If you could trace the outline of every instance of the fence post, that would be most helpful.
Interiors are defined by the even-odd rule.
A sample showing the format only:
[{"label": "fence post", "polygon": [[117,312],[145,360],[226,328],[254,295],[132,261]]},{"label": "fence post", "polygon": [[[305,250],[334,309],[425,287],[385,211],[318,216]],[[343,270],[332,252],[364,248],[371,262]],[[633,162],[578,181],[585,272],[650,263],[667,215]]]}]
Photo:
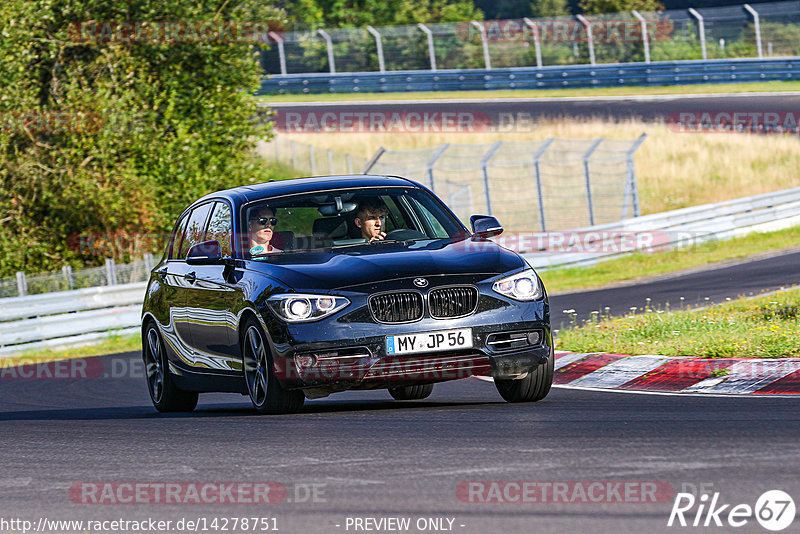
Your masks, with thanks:
[{"label": "fence post", "polygon": [[491,70],[491,62],[488,47],[487,33],[485,28],[482,24],[475,20],[471,20],[471,24],[480,31],[482,45],[485,67],[487,70]]},{"label": "fence post", "polygon": [[752,7],[748,4],[744,4],[744,9],[748,11],[753,17],[754,21],[754,29],[755,33],[758,56],[759,58],[763,58],[762,41],[761,37],[760,22],[760,17],[757,11]]},{"label": "fence post", "polygon": [[633,144],[626,154],[627,160],[626,193],[623,202],[623,209],[622,218],[624,219],[627,213],[627,200],[628,192],[630,192],[633,206],[634,217],[641,216],[638,192],[638,187],[636,178],[634,162],[633,158],[634,154],[643,143],[647,137],[647,133],[643,133]]},{"label": "fence post", "polygon": [[143,254],[143,258],[145,266],[145,269],[148,273],[152,271],[154,267],[154,259],[153,254],[148,252]]},{"label": "fence post", "polygon": [[387,151],[382,145],[370,159],[365,166],[361,174],[369,174],[371,170],[378,161],[382,155]]},{"label": "fence post", "polygon": [[329,70],[331,74],[335,74],[336,72],[332,41],[331,37],[326,31],[322,29],[318,29],[317,32],[325,39],[326,43],[328,57],[329,63]]},{"label": "fence post", "polygon": [[589,51],[591,65],[595,65],[595,56],[593,36],[591,27],[591,23],[582,15],[578,14],[576,17],[583,25],[587,34],[587,43]]},{"label": "fence post", "polygon": [[432,72],[437,70],[436,64],[435,51],[432,31],[423,23],[418,23],[417,26],[420,29],[426,34],[428,45],[429,60],[431,69]]},{"label": "fence post", "polygon": [[278,47],[280,67],[282,76],[287,74],[286,62],[283,38],[275,32],[270,31],[268,34],[269,37],[276,41]]},{"label": "fence post", "polygon": [[645,61],[646,63],[650,63],[650,57],[649,36],[647,32],[647,22],[645,18],[636,10],[632,10],[632,14],[640,21],[643,42]]},{"label": "fence post", "polygon": [[693,8],[688,8],[688,12],[695,18],[698,20],[699,26],[700,41],[701,41],[702,56],[704,60],[707,60],[706,35],[705,37],[704,18]]},{"label": "fence post", "polygon": [[316,175],[316,163],[314,146],[312,145],[308,145],[309,157],[311,173],[311,175]]},{"label": "fence post", "polygon": [[435,164],[445,151],[450,147],[450,143],[445,143],[439,147],[433,155],[426,164],[426,169],[428,176],[428,186],[431,191],[434,191],[434,175],[433,168]]},{"label": "fence post", "polygon": [[292,160],[292,165],[294,169],[298,169],[298,164],[296,147],[296,143],[293,139],[292,141],[291,139],[290,144]]},{"label": "fence post", "polygon": [[554,142],[555,138],[548,138],[542,145],[534,155],[534,166],[538,200],[539,213],[542,232],[546,232],[546,228],[544,204],[542,192],[542,184],[539,164],[540,159],[552,143]]},{"label": "fence post", "polygon": [[481,166],[482,170],[484,191],[487,215],[492,215],[490,193],[488,170],[488,162],[500,148],[503,142],[501,141],[496,141],[490,148],[481,160]]},{"label": "fence post", "polygon": [[533,32],[534,40],[535,52],[537,63],[537,67],[542,67],[541,39],[540,35],[538,23],[526,17],[523,20],[525,24],[531,28]]},{"label": "fence post", "polygon": [[73,289],[72,270],[71,265],[66,265],[62,267],[62,273],[67,283],[68,289]]},{"label": "fence post", "polygon": [[352,174],[352,163],[350,154],[346,154],[345,156],[346,164],[346,169],[348,174]]},{"label": "fence post", "polygon": [[589,159],[598,146],[605,140],[601,137],[594,142],[583,156],[584,173],[589,221],[589,226],[595,226],[593,203],[591,191],[591,183],[589,167]]},{"label": "fence post", "polygon": [[17,286],[19,296],[26,296],[28,293],[28,289],[27,284],[26,277],[24,272],[16,272],[16,276]]},{"label": "fence post", "polygon": [[111,258],[107,258],[105,262],[107,281],[109,286],[117,285],[116,273],[115,268],[115,261]]},{"label": "fence post", "polygon": [[332,150],[328,149],[327,151],[328,161],[329,174],[332,175],[334,174],[333,167],[333,154]]},{"label": "fence post", "polygon": [[368,25],[366,28],[368,32],[375,37],[380,73],[384,73],[385,71],[384,55],[382,45],[382,39],[380,33],[373,27]]}]

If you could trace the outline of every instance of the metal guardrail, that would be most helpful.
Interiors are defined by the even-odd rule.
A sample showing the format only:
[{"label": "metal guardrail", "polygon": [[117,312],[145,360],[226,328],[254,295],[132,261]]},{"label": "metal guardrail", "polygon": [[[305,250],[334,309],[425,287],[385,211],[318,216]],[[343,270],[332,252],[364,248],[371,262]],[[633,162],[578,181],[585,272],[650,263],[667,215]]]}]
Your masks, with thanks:
[{"label": "metal guardrail", "polygon": [[547,89],[619,86],[668,85],[733,82],[800,80],[800,56],[771,59],[742,59],[671,61],[648,63],[636,63],[588,65],[449,70],[304,74],[265,77],[257,94],[265,95],[273,94],[340,93],[528,89]]},{"label": "metal guardrail", "polygon": [[[133,334],[139,331],[141,309],[146,283],[120,285],[0,299],[0,358],[34,349],[71,346],[90,343],[115,334]],[[666,247],[694,244],[712,239],[722,239],[758,231],[774,230],[800,224],[800,187],[792,189],[628,219],[618,222],[567,231],[580,235],[628,232],[662,232],[667,238],[659,243]],[[549,252],[545,250],[535,252],[510,243],[512,236],[502,235],[495,240],[500,244],[519,251],[535,268],[544,269],[559,266],[573,266],[586,265],[618,256],[623,253]],[[523,235],[517,234],[514,239],[535,243],[536,234]]]},{"label": "metal guardrail", "polygon": [[76,345],[95,341],[113,334],[125,334],[136,333],[141,323],[141,305],[143,301],[146,282],[135,283],[0,299],[0,357],[35,349]]},{"label": "metal guardrail", "polygon": [[593,253],[584,251],[572,252],[525,249],[520,243],[537,243],[542,241],[537,234],[515,235],[512,243],[507,235],[498,237],[497,242],[521,253],[531,265],[540,270],[557,267],[573,267],[589,265],[630,253],[626,251],[613,251],[615,247],[619,250],[621,239],[636,240],[634,236],[647,234],[648,239],[642,242],[654,242],[653,250],[694,245],[710,241],[736,237],[759,231],[771,231],[786,228],[800,224],[800,187],[728,201],[686,208],[629,219],[618,222],[570,230],[564,238],[565,244],[571,236],[581,236],[581,245],[586,243],[586,236],[595,233],[598,237],[598,247],[603,248],[599,242],[604,235],[615,241],[605,243],[610,251]]}]

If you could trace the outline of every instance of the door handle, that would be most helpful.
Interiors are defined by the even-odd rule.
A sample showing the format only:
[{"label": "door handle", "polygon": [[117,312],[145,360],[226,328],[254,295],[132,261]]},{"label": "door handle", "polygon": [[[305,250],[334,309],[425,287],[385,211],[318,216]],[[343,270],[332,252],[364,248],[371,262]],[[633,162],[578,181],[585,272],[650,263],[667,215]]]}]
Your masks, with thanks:
[{"label": "door handle", "polygon": [[196,281],[196,272],[192,271],[193,272],[190,272],[185,275],[185,279],[190,282],[193,283]]}]

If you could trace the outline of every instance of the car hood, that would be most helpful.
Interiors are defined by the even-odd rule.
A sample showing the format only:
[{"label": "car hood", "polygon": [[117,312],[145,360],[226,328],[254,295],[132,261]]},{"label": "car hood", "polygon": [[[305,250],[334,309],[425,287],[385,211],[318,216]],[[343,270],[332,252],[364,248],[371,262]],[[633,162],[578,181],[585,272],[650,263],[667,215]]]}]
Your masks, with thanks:
[{"label": "car hood", "polygon": [[267,257],[265,261],[249,261],[249,268],[276,278],[297,291],[346,289],[350,287],[401,278],[424,276],[477,274],[497,275],[522,268],[526,263],[515,253],[488,240],[469,238],[460,240],[442,240],[364,245],[315,252],[274,254]]}]

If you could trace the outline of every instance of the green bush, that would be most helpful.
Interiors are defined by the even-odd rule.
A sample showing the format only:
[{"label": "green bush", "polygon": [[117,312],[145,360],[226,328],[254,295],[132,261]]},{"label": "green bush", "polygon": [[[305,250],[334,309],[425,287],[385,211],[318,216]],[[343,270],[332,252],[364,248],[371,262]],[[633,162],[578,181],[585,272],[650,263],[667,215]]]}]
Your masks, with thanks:
[{"label": "green bush", "polygon": [[[267,179],[271,172],[253,150],[256,139],[270,136],[270,127],[259,116],[250,93],[261,81],[256,48],[253,42],[102,42],[81,39],[74,29],[83,21],[280,21],[282,13],[256,0],[225,2],[202,0],[168,0],[157,2],[90,0],[5,0],[0,6],[0,87],[0,258],[0,277],[21,270],[29,272],[54,269],[68,262],[76,266],[102,262],[92,251],[77,251],[75,236],[82,233],[161,233],[169,230],[177,214],[192,200],[213,190]],[[23,125],[18,119],[23,116],[53,117],[52,113],[65,113],[71,123],[62,128]],[[144,251],[128,248],[114,251],[114,257],[121,262]]]}]

